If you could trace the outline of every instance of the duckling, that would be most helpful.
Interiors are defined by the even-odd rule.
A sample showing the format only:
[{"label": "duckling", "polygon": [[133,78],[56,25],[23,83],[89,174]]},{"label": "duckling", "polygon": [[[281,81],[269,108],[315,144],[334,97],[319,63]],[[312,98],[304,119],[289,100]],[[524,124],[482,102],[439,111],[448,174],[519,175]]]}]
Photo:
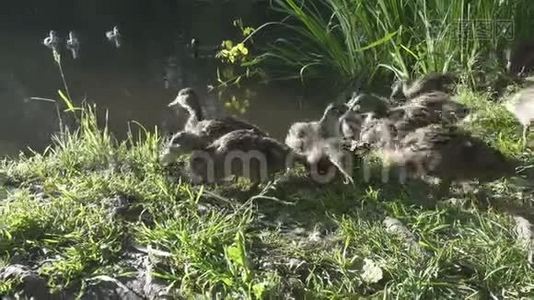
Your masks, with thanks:
[{"label": "duckling", "polygon": [[106,38],[112,43],[113,43],[116,48],[120,48],[121,44],[121,35],[119,31],[118,26],[114,26],[112,30],[106,32]]},{"label": "duckling", "polygon": [[[345,162],[348,153],[343,148],[342,135],[339,118],[346,112],[348,108],[345,104],[338,104],[330,103],[325,110],[322,117],[319,121],[294,123],[290,128],[286,137],[285,142],[295,153],[306,158],[309,165],[316,165],[321,163],[322,167],[327,167],[326,159],[333,165],[344,175],[346,183],[350,182],[353,183],[349,168]],[[319,168],[320,173],[325,169]]]},{"label": "duckling", "polygon": [[60,43],[60,39],[58,36],[56,31],[50,29],[49,34],[43,41],[43,44],[52,50],[58,51]]},{"label": "duckling", "polygon": [[74,31],[70,31],[69,33],[69,37],[66,42],[66,45],[67,49],[71,50],[71,52],[73,59],[77,59],[79,55],[80,43],[76,34]]},{"label": "duckling", "polygon": [[319,145],[323,146],[327,139],[336,138],[341,137],[342,133],[340,127],[339,118],[347,111],[348,107],[344,104],[336,104],[330,103],[326,108],[323,115],[319,121],[303,122],[296,122],[291,125],[285,140],[286,145],[287,145],[297,153],[305,156],[316,149],[313,149]]},{"label": "duckling", "polygon": [[443,122],[450,124],[455,123],[465,118],[471,111],[463,104],[455,100],[448,94],[444,92],[438,91],[433,91],[421,95],[411,99],[408,103],[410,105],[417,105],[422,106],[428,109],[431,113],[439,116]]},{"label": "duckling", "polygon": [[380,118],[384,117],[388,114],[389,108],[388,102],[380,97],[375,95],[362,93],[358,94],[354,93],[352,99],[346,104],[348,109],[339,119],[341,132],[344,138],[350,140],[359,140],[359,136],[363,122],[368,118]]},{"label": "duckling", "polygon": [[456,102],[449,100],[448,95],[435,92],[420,96],[409,103],[401,106],[390,109],[387,113],[386,117],[378,118],[371,114],[366,117],[353,113],[352,119],[346,118],[342,120],[342,129],[344,136],[349,140],[344,142],[344,147],[352,152],[362,153],[361,150],[367,151],[371,149],[378,150],[393,149],[399,147],[399,142],[406,136],[419,128],[425,127],[434,124],[450,125],[455,123],[457,120],[465,117],[468,111],[464,106]]},{"label": "duckling", "polygon": [[523,144],[526,148],[529,129],[531,125],[534,120],[534,86],[530,86],[518,92],[512,96],[510,100],[506,102],[505,106],[517,119],[523,127],[522,135]]},{"label": "duckling", "polygon": [[398,142],[399,137],[399,133],[395,123],[391,120],[387,118],[368,118],[362,125],[358,143],[354,143],[353,145],[369,145],[371,149],[379,150],[382,149],[391,149],[396,147]]},{"label": "duckling", "polygon": [[357,112],[353,110],[349,110],[343,114],[339,119],[340,125],[340,129],[344,139],[351,140],[355,141],[360,139],[360,135],[362,127],[366,120],[372,118],[372,114],[366,114]]},{"label": "duckling", "polygon": [[250,129],[259,135],[267,136],[267,134],[255,126],[249,123],[232,117],[228,117],[213,119],[204,119],[198,95],[192,88],[185,88],[180,90],[175,100],[168,104],[168,106],[173,108],[178,106],[183,108],[188,111],[189,117],[184,127],[184,131],[192,133],[199,136],[204,139],[209,143],[225,134],[235,130],[244,129]]},{"label": "duckling", "polygon": [[184,154],[189,153],[196,150],[201,150],[209,146],[212,141],[196,134],[186,131],[182,131],[175,134],[171,137],[169,141],[160,154],[160,163],[163,165],[167,165],[173,162],[180,156]]},{"label": "duckling", "polygon": [[409,133],[419,128],[434,124],[453,124],[466,116],[469,111],[464,105],[452,100],[449,95],[442,92],[431,92],[419,96],[413,99],[407,104],[395,107],[390,109],[386,112],[385,117],[378,117],[373,114],[359,114],[352,111],[347,112],[341,119],[341,127],[344,137],[356,141],[361,141],[379,148],[391,143],[402,138]]},{"label": "duckling", "polygon": [[414,98],[425,93],[436,91],[440,91],[448,93],[451,89],[450,86],[457,82],[458,78],[454,75],[450,73],[437,73],[433,72],[426,75],[413,81],[399,80],[395,81],[391,87],[392,91],[390,99],[399,101],[403,101]]},{"label": "duckling", "polygon": [[348,106],[345,104],[339,104],[331,103],[327,105],[327,106],[320,120],[317,122],[319,135],[321,139],[336,138],[341,137],[341,133],[340,129],[339,118],[348,110]]},{"label": "duckling", "polygon": [[420,128],[409,134],[400,141],[398,147],[384,152],[386,161],[403,168],[413,177],[428,175],[441,178],[440,194],[447,192],[452,181],[466,181],[476,179],[483,182],[489,182],[507,176],[514,175],[519,162],[507,158],[499,151],[488,146],[485,142],[462,131],[455,126],[445,127],[435,124]]},{"label": "duckling", "polygon": [[399,139],[418,128],[424,127],[433,124],[452,125],[464,119],[470,112],[468,108],[464,105],[451,99],[448,94],[441,92],[431,92],[419,96],[411,100],[406,104],[390,109],[387,114],[387,118],[393,122],[397,132],[397,136]]},{"label": "duckling", "polygon": [[242,129],[230,132],[222,136],[211,143],[207,144],[205,139],[191,133],[183,132],[174,137],[171,145],[161,158],[163,162],[172,161],[176,154],[185,151],[194,150],[189,163],[190,170],[196,182],[211,183],[217,182],[231,175],[247,177],[256,183],[267,180],[274,173],[285,170],[293,164],[293,159],[298,160],[298,156],[293,156],[290,148],[272,138],[258,134],[252,129]]},{"label": "duckling", "polygon": [[358,94],[354,93],[352,98],[346,103],[350,110],[361,113],[373,113],[376,117],[381,117],[385,116],[389,109],[389,102],[385,99],[379,96],[372,94],[362,93]]}]

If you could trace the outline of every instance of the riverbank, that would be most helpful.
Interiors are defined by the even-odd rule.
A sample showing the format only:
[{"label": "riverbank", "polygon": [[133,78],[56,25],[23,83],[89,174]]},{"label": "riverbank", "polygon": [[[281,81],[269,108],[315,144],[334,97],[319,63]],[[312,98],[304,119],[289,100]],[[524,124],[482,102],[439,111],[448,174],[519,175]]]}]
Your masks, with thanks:
[{"label": "riverbank", "polygon": [[[338,182],[322,186],[308,182],[297,169],[290,179],[279,179],[254,191],[247,182],[240,181],[230,186],[209,187],[193,186],[176,176],[181,168],[165,169],[158,164],[158,155],[162,141],[157,131],[147,130],[124,141],[115,140],[103,124],[97,125],[94,110],[87,108],[82,114],[79,130],[59,136],[45,152],[22,156],[15,160],[4,160],[1,165],[0,236],[0,295],[12,295],[30,287],[48,288],[57,295],[91,297],[98,295],[112,297],[131,295],[146,297],[167,294],[172,298],[213,297],[218,294],[233,298],[336,298],[367,297],[432,298],[448,296],[457,298],[501,296],[514,298],[529,297],[534,294],[534,276],[528,260],[528,251],[518,237],[516,226],[520,216],[527,219],[532,212],[532,180],[514,178],[485,185],[472,184],[465,192],[458,187],[443,201],[431,202],[425,193],[433,187],[420,182],[409,182],[405,187],[392,183],[385,185],[377,178],[368,183],[356,177],[357,187],[350,187]],[[532,152],[521,147],[519,126],[503,107],[480,94],[463,91],[458,98],[476,111],[473,118],[464,126],[508,155],[520,158],[527,166],[534,161]]]}]

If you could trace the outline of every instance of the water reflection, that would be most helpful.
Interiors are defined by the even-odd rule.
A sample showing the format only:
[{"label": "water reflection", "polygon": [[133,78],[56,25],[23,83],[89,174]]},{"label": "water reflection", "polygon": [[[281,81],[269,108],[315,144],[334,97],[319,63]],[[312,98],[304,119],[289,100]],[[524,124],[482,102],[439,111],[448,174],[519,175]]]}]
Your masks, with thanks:
[{"label": "water reflection", "polygon": [[112,30],[107,32],[106,33],[106,37],[116,48],[120,48],[121,42],[121,37],[118,28],[118,26],[114,26]]},{"label": "water reflection", "polygon": [[66,47],[71,51],[72,57],[73,59],[77,59],[79,55],[80,47],[79,39],[78,39],[77,35],[74,31],[70,31],[66,43]]},{"label": "water reflection", "polygon": [[[59,0],[35,1],[31,3],[1,3],[0,39],[7,42],[0,49],[0,103],[3,108],[0,112],[0,155],[26,148],[43,149],[49,142],[51,133],[58,129],[55,105],[47,102],[28,100],[32,97],[58,99],[57,90],[63,87],[59,72],[50,50],[42,46],[43,36],[49,38],[49,45],[62,55],[62,63],[72,98],[79,103],[83,99],[96,103],[101,110],[108,109],[111,130],[123,138],[130,120],[140,121],[148,128],[161,127],[163,132],[174,132],[182,126],[186,116],[178,117],[165,106],[175,97],[178,90],[186,86],[194,87],[203,99],[208,115],[218,115],[225,108],[217,93],[208,91],[208,86],[217,84],[215,50],[222,40],[232,38],[236,33],[231,21],[242,17],[247,24],[257,25],[265,21],[268,1],[233,0],[223,1],[164,0],[160,1],[130,0],[105,1],[101,0],[87,1],[80,0],[64,1]],[[281,138],[293,120],[315,118],[320,115],[321,105],[313,105],[311,101],[299,101],[299,92],[291,87],[269,86],[254,86],[249,109],[242,117],[256,123],[276,137]],[[59,37],[65,37],[64,46],[57,45]],[[117,25],[110,36],[104,34]]]}]

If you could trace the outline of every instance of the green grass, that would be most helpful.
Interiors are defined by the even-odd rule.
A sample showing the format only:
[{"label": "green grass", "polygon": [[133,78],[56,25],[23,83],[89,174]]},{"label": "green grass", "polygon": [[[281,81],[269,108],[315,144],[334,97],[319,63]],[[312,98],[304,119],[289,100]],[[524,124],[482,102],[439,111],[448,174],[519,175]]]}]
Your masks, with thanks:
[{"label": "green grass", "polygon": [[[534,297],[534,275],[527,261],[527,253],[516,240],[513,219],[502,207],[520,206],[524,212],[532,209],[531,187],[505,180],[478,187],[489,196],[489,205],[474,194],[452,193],[458,199],[432,205],[416,182],[404,187],[392,184],[384,185],[377,180],[366,183],[356,176],[357,185],[354,189],[336,182],[322,187],[295,184],[292,180],[299,180],[298,171],[289,182],[277,181],[260,196],[251,198],[246,185],[207,187],[192,186],[175,177],[159,165],[157,159],[161,140],[157,131],[141,130],[124,141],[116,141],[104,126],[96,124],[96,109],[87,106],[80,116],[80,129],[60,135],[45,152],[22,155],[17,160],[4,160],[0,167],[5,192],[0,202],[0,267],[18,262],[34,267],[54,289],[81,291],[105,277],[135,278],[138,270],[125,262],[128,253],[135,252],[134,247],[150,247],[163,252],[150,258],[153,276],[167,285],[175,296],[209,298],[219,294],[228,298],[275,299],[290,295],[298,299],[395,298],[409,299],[510,297],[515,299]],[[462,91],[460,99],[477,110],[477,118],[467,126],[510,155],[532,160],[532,153],[523,153],[519,146],[519,128],[502,107],[491,102],[482,95]],[[404,239],[386,229],[382,223],[386,216],[398,218],[417,238],[416,248],[409,248]],[[0,294],[17,292],[18,280],[0,281]]]},{"label": "green grass", "polygon": [[[268,46],[258,53],[256,62],[274,78],[310,80],[328,80],[329,84],[337,82],[339,90],[355,86],[355,81],[365,85],[373,84],[373,78],[390,78],[394,76],[406,78],[435,71],[439,72],[452,71],[466,76],[472,86],[485,86],[490,81],[496,80],[485,75],[497,76],[505,70],[504,49],[514,41],[528,36],[528,31],[534,24],[528,13],[534,10],[532,1],[492,0],[474,1],[464,0],[454,1],[450,3],[436,0],[380,0],[372,2],[360,0],[274,0],[272,8],[283,16],[278,32],[273,25],[263,27],[260,31],[277,32],[267,38]],[[495,20],[513,23],[506,33],[500,31],[505,28]]]}]

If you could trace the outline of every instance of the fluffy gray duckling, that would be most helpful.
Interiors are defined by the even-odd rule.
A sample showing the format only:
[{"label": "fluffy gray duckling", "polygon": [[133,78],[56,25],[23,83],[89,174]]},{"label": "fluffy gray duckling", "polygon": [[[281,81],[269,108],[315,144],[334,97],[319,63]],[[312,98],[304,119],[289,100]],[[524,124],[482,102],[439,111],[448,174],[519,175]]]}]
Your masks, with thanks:
[{"label": "fluffy gray duckling", "polygon": [[252,129],[256,134],[266,136],[267,134],[253,124],[229,116],[221,118],[211,119],[205,119],[203,114],[198,95],[192,88],[185,88],[180,90],[175,100],[168,104],[169,107],[175,108],[180,107],[184,109],[188,112],[189,116],[184,128],[184,131],[197,135],[202,138],[208,143],[212,142],[223,135],[232,131],[242,129]]},{"label": "fluffy gray duckling", "polygon": [[348,182],[353,183],[349,168],[344,162],[348,153],[343,148],[342,134],[340,126],[340,117],[347,111],[348,107],[344,104],[338,104],[330,103],[326,108],[320,121],[304,122],[299,122],[292,124],[285,139],[285,143],[297,154],[307,158],[308,165],[317,165],[320,172],[332,164],[344,175],[346,184]]},{"label": "fluffy gray duckling", "polygon": [[528,137],[529,129],[531,125],[534,121],[534,86],[531,86],[521,90],[512,96],[510,100],[506,102],[505,106],[516,118],[523,127],[522,134],[523,145],[526,146]]},{"label": "fluffy gray duckling", "polygon": [[455,84],[458,80],[456,75],[449,73],[440,73],[432,72],[412,81],[408,80],[396,80],[391,87],[392,91],[390,99],[398,101],[403,101],[411,99],[428,92],[439,91],[448,93],[452,90],[451,86]]},{"label": "fluffy gray duckling", "polygon": [[209,143],[197,135],[184,131],[176,135],[162,157],[163,163],[173,161],[180,153],[193,151],[189,163],[189,168],[196,182],[201,183],[214,183],[226,178],[231,175],[247,177],[255,183],[265,181],[274,173],[285,170],[301,158],[293,154],[290,148],[272,138],[258,134],[252,129],[242,129],[230,132]]},{"label": "fluffy gray duckling", "polygon": [[477,179],[482,182],[489,182],[507,176],[513,176],[520,162],[506,158],[501,152],[492,148],[483,141],[466,133],[455,127],[444,127],[436,124],[420,128],[409,134],[400,141],[397,147],[386,150],[384,158],[390,165],[403,168],[410,177],[419,177],[425,175],[441,178],[440,194],[446,193],[453,181],[465,181]]},{"label": "fluffy gray duckling", "polygon": [[363,124],[361,130],[359,139],[359,143],[353,145],[360,145],[367,146],[371,149],[377,150],[386,149],[392,149],[397,147],[399,137],[399,133],[395,123],[387,118],[368,118]]}]

